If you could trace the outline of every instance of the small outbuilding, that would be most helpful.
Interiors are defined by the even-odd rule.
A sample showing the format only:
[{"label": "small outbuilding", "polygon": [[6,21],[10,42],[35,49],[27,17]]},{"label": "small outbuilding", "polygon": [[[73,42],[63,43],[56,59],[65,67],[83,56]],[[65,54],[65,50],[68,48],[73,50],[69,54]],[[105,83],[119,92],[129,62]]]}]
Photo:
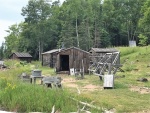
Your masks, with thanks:
[{"label": "small outbuilding", "polygon": [[27,61],[28,63],[31,62],[32,58],[32,56],[28,53],[23,53],[15,52],[10,55],[10,59],[19,60],[23,61]]},{"label": "small outbuilding", "polygon": [[[89,52],[91,53],[90,60],[95,60],[92,58],[97,58],[99,60],[107,53],[112,53],[119,52],[117,49],[113,48],[91,48],[91,50]],[[117,64],[120,64],[120,53],[117,60]],[[115,60],[113,59],[117,56],[114,55],[112,60]]]},{"label": "small outbuilding", "polygon": [[88,70],[90,61],[90,53],[88,52],[75,47],[70,47],[72,48],[63,49],[59,50],[61,49],[52,50],[44,53],[42,53],[42,64],[44,65],[48,65],[48,66],[56,68],[56,72],[68,71],[69,72],[71,68],[73,68],[77,70],[83,69],[84,67],[84,72],[86,72],[87,74]]}]

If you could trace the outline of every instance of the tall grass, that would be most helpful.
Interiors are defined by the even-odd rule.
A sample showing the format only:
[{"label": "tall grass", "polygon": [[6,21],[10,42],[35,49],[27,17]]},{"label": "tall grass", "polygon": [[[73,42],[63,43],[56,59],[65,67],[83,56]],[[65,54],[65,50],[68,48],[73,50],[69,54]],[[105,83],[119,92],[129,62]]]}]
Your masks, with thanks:
[{"label": "tall grass", "polygon": [[55,105],[55,108],[65,113],[66,112],[68,112],[72,110],[76,110],[76,103],[72,101],[69,99],[70,95],[68,91],[67,90],[57,89],[51,89],[45,88],[41,86],[37,85],[33,85],[25,83],[16,82],[16,83],[9,81],[5,80],[7,79],[2,79],[1,81],[0,79],[0,83],[2,87],[0,87],[0,105],[4,107],[5,109],[10,111],[25,112],[33,112],[37,111],[42,112],[49,112],[51,111],[53,106]]},{"label": "tall grass", "polygon": [[[80,97],[76,96],[66,89],[61,89],[55,88],[51,89],[38,85],[34,84],[22,83],[18,81],[19,82],[14,82],[8,81],[5,79],[1,79],[0,82],[1,85],[0,90],[0,105],[7,110],[17,112],[50,112],[52,111],[52,107],[55,106],[55,111],[58,110],[62,112],[63,113],[68,113],[72,111],[77,111],[79,105],[81,109],[83,106],[81,105],[77,102],[71,99],[72,98],[78,98]],[[87,108],[94,112],[99,112],[99,110],[95,109]],[[83,99],[80,100],[84,100],[84,97]],[[90,99],[87,100],[91,101]]]},{"label": "tall grass", "polygon": [[[11,68],[0,72],[0,108],[2,108],[5,110],[17,112],[50,112],[52,111],[52,107],[55,106],[55,111],[57,110],[62,112],[63,113],[73,112],[78,110],[78,106],[80,106],[81,109],[83,106],[79,104],[75,101],[70,98],[74,98],[78,99],[78,95],[74,94],[73,94],[68,90],[64,88],[63,89],[57,88],[53,88],[51,89],[41,85],[26,83],[28,82],[22,82],[18,77],[21,73],[26,72],[29,74],[31,74],[31,70],[36,67],[32,64],[21,65],[18,61],[10,61],[6,62],[7,66]],[[42,69],[44,75],[47,74],[53,74],[53,69],[48,68],[39,66],[40,67],[37,68]],[[95,112],[99,112],[99,110],[91,109],[90,110]]]}]

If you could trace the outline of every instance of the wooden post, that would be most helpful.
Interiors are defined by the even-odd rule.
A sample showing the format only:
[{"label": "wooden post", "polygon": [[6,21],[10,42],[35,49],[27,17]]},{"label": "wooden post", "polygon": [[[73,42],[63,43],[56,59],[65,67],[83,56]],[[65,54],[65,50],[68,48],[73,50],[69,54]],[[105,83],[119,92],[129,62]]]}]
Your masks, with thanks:
[{"label": "wooden post", "polygon": [[112,74],[111,73],[112,66],[111,63],[108,63],[108,75]]}]

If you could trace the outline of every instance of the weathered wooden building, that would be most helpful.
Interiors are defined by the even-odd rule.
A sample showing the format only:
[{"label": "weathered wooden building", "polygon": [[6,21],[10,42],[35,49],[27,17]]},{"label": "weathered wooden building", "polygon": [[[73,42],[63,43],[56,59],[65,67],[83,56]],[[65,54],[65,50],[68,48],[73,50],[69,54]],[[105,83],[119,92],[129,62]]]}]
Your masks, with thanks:
[{"label": "weathered wooden building", "polygon": [[90,57],[90,53],[88,52],[75,47],[71,47],[71,48],[64,49],[53,51],[55,50],[52,50],[48,52],[42,53],[42,63],[43,65],[47,65],[51,67],[55,67],[57,72],[63,71],[67,71],[69,72],[71,68],[73,68],[77,70],[82,69],[84,68],[84,72],[88,72],[88,71],[90,60],[89,55]]},{"label": "weathered wooden building", "polygon": [[31,62],[32,58],[32,56],[28,53],[23,53],[15,52],[10,55],[10,59],[19,60],[24,61]]},{"label": "weathered wooden building", "polygon": [[[91,50],[89,52],[91,53],[90,60],[95,60],[92,58],[96,58],[97,61],[101,59],[106,53],[112,53],[119,52],[117,49],[113,48],[91,48]],[[120,64],[120,53],[117,59],[117,64]],[[115,53],[110,62],[113,61],[116,56],[114,55],[116,55]]]},{"label": "weathered wooden building", "polygon": [[56,63],[57,54],[59,51],[59,49],[55,49],[42,53],[42,65],[45,66],[50,66],[48,67],[54,68]]}]

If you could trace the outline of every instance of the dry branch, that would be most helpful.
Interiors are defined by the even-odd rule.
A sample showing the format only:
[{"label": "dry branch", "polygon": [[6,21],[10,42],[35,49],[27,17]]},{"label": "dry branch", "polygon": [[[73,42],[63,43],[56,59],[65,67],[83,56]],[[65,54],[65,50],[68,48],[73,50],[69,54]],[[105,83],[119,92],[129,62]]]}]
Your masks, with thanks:
[{"label": "dry branch", "polygon": [[92,108],[99,110],[102,110],[102,108],[98,107],[88,103],[80,101],[74,98],[71,98],[71,99],[80,103],[81,104],[89,107]]},{"label": "dry branch", "polygon": [[55,104],[52,108],[52,112],[50,113],[55,113]]}]

